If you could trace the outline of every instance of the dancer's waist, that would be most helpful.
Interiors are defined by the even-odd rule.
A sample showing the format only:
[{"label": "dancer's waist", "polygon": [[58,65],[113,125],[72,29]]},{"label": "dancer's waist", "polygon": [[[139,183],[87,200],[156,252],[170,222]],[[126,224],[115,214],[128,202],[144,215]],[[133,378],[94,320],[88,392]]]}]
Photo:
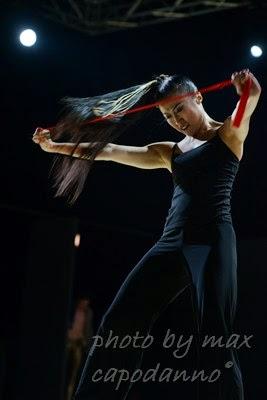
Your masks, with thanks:
[{"label": "dancer's waist", "polygon": [[181,215],[177,218],[177,216],[173,215],[172,218],[167,218],[163,230],[163,232],[174,229],[178,228],[187,227],[192,229],[200,230],[198,229],[203,229],[207,226],[224,222],[232,223],[232,215],[228,212],[224,213],[220,212],[214,216],[201,214]]},{"label": "dancer's waist", "polygon": [[180,223],[172,224],[165,226],[160,239],[170,241],[176,241],[188,243],[213,243],[215,239],[218,228],[221,224],[225,224],[230,225],[231,229],[233,229],[231,215],[229,219],[225,216],[220,216],[210,221],[203,223],[198,223],[187,220],[188,221],[180,221]]}]

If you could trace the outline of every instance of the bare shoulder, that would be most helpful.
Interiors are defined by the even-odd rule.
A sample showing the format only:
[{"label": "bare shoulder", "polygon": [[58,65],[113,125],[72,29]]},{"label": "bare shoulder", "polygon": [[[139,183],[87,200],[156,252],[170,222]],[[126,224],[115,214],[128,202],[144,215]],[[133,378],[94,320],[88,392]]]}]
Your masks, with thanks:
[{"label": "bare shoulder", "polygon": [[[240,140],[239,128],[237,128],[233,126],[233,122],[231,116],[228,116],[223,123],[223,124],[218,130],[218,135],[220,135],[220,137],[224,142],[236,156],[239,160],[241,160],[243,155],[243,150],[244,140]],[[242,126],[241,130],[242,129],[249,129],[249,122],[247,126]]]},{"label": "bare shoulder", "polygon": [[243,119],[239,127],[235,127],[234,124],[234,119],[232,115],[226,118],[224,122],[225,131],[225,135],[232,136],[236,136],[237,140],[244,141],[246,137],[249,130],[250,122],[250,118]]},{"label": "bare shoulder", "polygon": [[[161,157],[164,162],[165,167],[170,173],[172,172],[171,167],[171,159],[173,152],[177,153],[178,154],[181,152],[179,148],[181,143],[185,140],[184,139],[178,142],[168,141],[158,142],[157,144],[157,148],[159,153]],[[179,142],[179,147],[174,145],[177,145]]]}]

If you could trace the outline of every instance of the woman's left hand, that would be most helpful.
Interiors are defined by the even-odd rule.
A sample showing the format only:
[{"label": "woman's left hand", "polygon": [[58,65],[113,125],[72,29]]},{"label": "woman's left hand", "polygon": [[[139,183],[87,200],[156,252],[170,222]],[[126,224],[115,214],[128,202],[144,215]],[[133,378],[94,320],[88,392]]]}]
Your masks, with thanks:
[{"label": "woman's left hand", "polygon": [[261,90],[261,87],[259,83],[255,77],[249,70],[250,69],[245,69],[238,72],[234,72],[231,77],[232,84],[235,86],[238,95],[241,96],[243,92],[245,85],[249,78],[251,79],[250,95],[255,95],[260,94]]}]

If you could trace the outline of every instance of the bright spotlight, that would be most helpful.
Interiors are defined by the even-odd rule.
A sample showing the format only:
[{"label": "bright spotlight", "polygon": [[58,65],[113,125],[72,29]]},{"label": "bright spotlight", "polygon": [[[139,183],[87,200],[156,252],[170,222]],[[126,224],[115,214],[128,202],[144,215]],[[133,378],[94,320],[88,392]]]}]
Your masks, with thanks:
[{"label": "bright spotlight", "polygon": [[80,242],[81,236],[80,234],[76,234],[74,239],[74,243],[75,247],[79,247],[80,246]]},{"label": "bright spotlight", "polygon": [[251,53],[253,57],[260,57],[262,54],[262,50],[259,46],[255,45],[251,47]]},{"label": "bright spotlight", "polygon": [[36,40],[36,33],[31,29],[27,29],[23,31],[22,32],[20,35],[20,40],[21,44],[25,46],[30,47],[35,44]]}]

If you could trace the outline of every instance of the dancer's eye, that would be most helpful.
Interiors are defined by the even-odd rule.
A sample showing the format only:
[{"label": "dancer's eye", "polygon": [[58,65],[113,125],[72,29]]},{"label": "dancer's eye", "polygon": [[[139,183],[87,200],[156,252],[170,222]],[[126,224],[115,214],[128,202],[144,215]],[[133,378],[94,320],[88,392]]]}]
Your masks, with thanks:
[{"label": "dancer's eye", "polygon": [[168,120],[172,118],[173,117],[169,116],[164,118],[166,119],[167,120]]},{"label": "dancer's eye", "polygon": [[183,110],[183,106],[176,106],[174,109],[175,112],[178,113],[182,111]]}]

